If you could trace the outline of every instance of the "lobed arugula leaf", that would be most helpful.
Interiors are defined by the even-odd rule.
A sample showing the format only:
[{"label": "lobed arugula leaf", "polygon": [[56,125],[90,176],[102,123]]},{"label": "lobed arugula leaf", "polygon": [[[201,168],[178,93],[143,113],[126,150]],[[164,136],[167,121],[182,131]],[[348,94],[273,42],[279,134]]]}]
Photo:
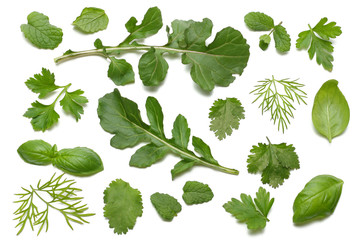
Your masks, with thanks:
[{"label": "lobed arugula leaf", "polygon": [[336,22],[331,22],[327,24],[325,23],[329,20],[325,17],[319,21],[317,25],[313,28],[309,25],[310,30],[304,31],[298,34],[298,38],[296,42],[296,47],[301,50],[302,49],[308,49],[308,52],[310,59],[313,59],[316,54],[316,60],[318,64],[323,66],[325,70],[332,71],[333,67],[332,63],[334,59],[332,55],[333,49],[334,49],[332,45],[331,38],[334,39],[338,36],[340,36],[342,32],[340,27],[336,26]]},{"label": "lobed arugula leaf", "polygon": [[108,17],[103,9],[92,7],[88,7],[83,9],[81,13],[72,24],[78,29],[83,32],[86,33],[93,33],[106,29],[109,21]]},{"label": "lobed arugula leaf", "polygon": [[151,195],[151,202],[162,219],[166,221],[172,221],[175,216],[182,210],[181,204],[177,201],[177,199],[167,194],[159,193],[158,192]]},{"label": "lobed arugula leaf", "polygon": [[220,140],[225,139],[227,134],[229,137],[232,133],[233,129],[239,129],[239,122],[241,119],[245,119],[244,110],[239,100],[235,98],[226,98],[225,100],[221,99],[216,100],[213,105],[210,109],[209,117],[211,120],[210,126],[210,130],[214,132],[216,137]]},{"label": "lobed arugula leaf", "polygon": [[[143,39],[157,33],[162,28],[162,19],[160,10],[156,6],[147,11],[141,23],[137,25],[137,19],[133,17],[129,19],[125,26],[129,34],[119,45],[112,47],[103,45],[101,40],[97,39],[94,44],[97,49],[75,52],[67,52],[62,56],[55,59],[55,62],[59,62],[73,58],[87,55],[100,55],[110,59],[111,63],[109,68],[108,75],[116,85],[124,85],[133,82],[133,77],[129,80],[125,73],[133,75],[131,67],[114,66],[117,61],[126,61],[115,58],[116,55],[131,51],[147,51],[141,57],[138,65],[140,78],[145,86],[158,86],[164,81],[168,69],[168,65],[164,57],[164,53],[175,54],[181,54],[182,64],[190,64],[190,73],[193,81],[206,91],[210,91],[216,86],[227,86],[235,80],[234,74],[241,75],[248,62],[249,54],[249,46],[240,32],[230,27],[225,28],[217,33],[212,43],[206,44],[207,39],[211,36],[213,26],[212,21],[206,18],[199,22],[191,20],[187,21],[175,20],[171,23],[171,28],[167,26],[168,40],[167,44],[160,46],[150,46],[137,42],[138,39]],[[113,68],[117,68],[116,72]]]},{"label": "lobed arugula leaf", "polygon": [[34,11],[27,16],[28,24],[21,24],[21,30],[26,38],[34,45],[39,48],[44,49],[55,49],[62,41],[63,34],[62,29],[52,25],[49,23],[49,19],[46,15]]},{"label": "lobed arugula leaf", "polygon": [[274,202],[274,198],[270,199],[270,193],[263,188],[261,186],[256,194],[256,198],[253,200],[250,195],[242,194],[240,196],[240,200],[233,198],[228,202],[223,205],[224,209],[235,217],[240,222],[244,222],[247,224],[247,228],[253,230],[259,230],[265,228],[266,224],[269,220],[267,217],[270,210]]},{"label": "lobed arugula leaf", "polygon": [[184,186],[183,189],[183,193],[182,197],[184,201],[187,205],[199,204],[211,201],[214,196],[214,195],[210,187],[206,184],[201,183],[196,181],[187,181]]},{"label": "lobed arugula leaf", "polygon": [[283,184],[284,180],[289,178],[291,170],[298,169],[300,168],[298,157],[294,150],[293,145],[286,145],[285,143],[277,144],[272,144],[267,137],[268,144],[259,143],[259,146],[254,146],[250,151],[252,154],[248,156],[248,163],[247,167],[249,173],[262,173],[262,183],[267,184],[274,188],[278,187],[278,186]]},{"label": "lobed arugula leaf", "polygon": [[131,83],[135,81],[134,73],[132,67],[126,60],[122,59],[117,59],[113,57],[109,57],[111,62],[109,66],[108,72],[108,76],[117,86],[124,85]]},{"label": "lobed arugula leaf", "polygon": [[231,174],[238,174],[237,170],[223,167],[213,158],[209,146],[199,138],[195,137],[192,138],[192,143],[196,152],[201,156],[194,155],[196,154],[188,149],[188,145],[190,134],[186,119],[180,115],[176,118],[172,132],[174,136],[170,139],[166,138],[163,126],[163,115],[161,107],[157,100],[152,97],[148,97],[146,104],[147,115],[150,123],[150,125],[143,122],[137,104],[129,99],[122,97],[118,89],[116,89],[111,93],[107,94],[103,97],[99,99],[98,115],[100,119],[100,124],[104,130],[114,135],[110,143],[115,148],[123,149],[135,146],[142,142],[149,142],[149,144],[145,145],[137,150],[131,158],[129,165],[142,168],[148,167],[160,160],[168,153],[172,153],[179,156],[182,160],[177,164],[171,172],[173,178],[186,171],[195,165],[201,165],[210,167]]}]

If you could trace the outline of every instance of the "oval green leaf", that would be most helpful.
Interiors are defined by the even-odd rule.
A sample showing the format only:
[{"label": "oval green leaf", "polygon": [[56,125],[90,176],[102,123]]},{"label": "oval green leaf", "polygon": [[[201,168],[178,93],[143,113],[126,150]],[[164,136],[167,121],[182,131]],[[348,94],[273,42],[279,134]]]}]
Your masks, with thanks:
[{"label": "oval green leaf", "polygon": [[19,147],[17,151],[20,156],[25,162],[36,165],[47,165],[51,164],[52,160],[52,158],[54,155],[54,151],[56,151],[56,147],[55,146],[53,147],[48,143],[42,140],[31,140],[24,143]]},{"label": "oval green leaf", "polygon": [[312,112],[312,119],[314,126],[319,133],[328,138],[329,142],[331,142],[333,138],[339,135],[344,132],[348,125],[350,118],[350,110],[347,102],[344,96],[338,87],[338,80],[329,80],[324,83],[316,95],[314,101]]},{"label": "oval green leaf", "polygon": [[84,8],[80,15],[76,19],[73,23],[73,25],[83,32],[86,33],[93,33],[106,29],[109,21],[108,17],[103,9],[96,8],[92,7],[87,7],[89,8]]},{"label": "oval green leaf", "polygon": [[327,216],[333,213],[336,207],[342,192],[343,181],[342,180],[330,175],[319,175],[310,180],[305,186],[303,190],[298,194],[294,202],[293,207],[293,213],[294,211],[293,220],[294,223],[301,223],[306,222],[313,219],[322,218]]}]

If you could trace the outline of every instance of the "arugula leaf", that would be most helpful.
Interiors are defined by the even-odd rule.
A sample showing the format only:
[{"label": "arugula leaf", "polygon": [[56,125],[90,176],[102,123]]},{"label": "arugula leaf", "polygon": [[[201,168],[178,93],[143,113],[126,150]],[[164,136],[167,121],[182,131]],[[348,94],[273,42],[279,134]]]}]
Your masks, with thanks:
[{"label": "arugula leaf", "polygon": [[49,23],[49,18],[45,15],[41,13],[36,12],[32,12],[27,16],[28,24],[21,24],[21,30],[24,34],[27,39],[34,45],[39,48],[44,49],[55,49],[62,41],[63,33],[61,29],[54,26]]},{"label": "arugula leaf", "polygon": [[302,223],[307,222],[311,220],[323,218],[331,215],[334,211],[340,198],[342,190],[343,182],[342,180],[330,175],[319,175],[310,180],[305,186],[303,190],[299,193],[295,199],[293,206],[294,215],[293,216],[293,223]]},{"label": "arugula leaf", "polygon": [[266,224],[268,220],[267,216],[274,202],[274,198],[270,199],[270,193],[266,192],[267,191],[263,188],[261,186],[256,194],[257,197],[253,200],[250,195],[242,194],[240,196],[240,200],[233,198],[228,202],[223,205],[224,209],[235,217],[240,222],[244,222],[247,224],[247,228],[253,230],[257,230],[265,228]]},{"label": "arugula leaf", "polygon": [[210,109],[209,117],[211,120],[210,126],[210,130],[214,132],[216,137],[220,140],[225,139],[227,134],[229,137],[232,133],[233,129],[239,129],[239,122],[241,119],[245,119],[244,110],[239,100],[235,98],[226,98],[225,100],[219,99],[215,101]]},{"label": "arugula leaf", "polygon": [[331,142],[333,138],[339,135],[345,131],[348,125],[350,118],[350,109],[346,99],[338,87],[338,81],[333,79],[328,81],[324,83],[317,93],[315,97],[312,112],[312,121],[316,130],[322,135],[328,138],[329,142]]},{"label": "arugula leaf", "polygon": [[64,111],[74,116],[77,122],[81,118],[80,114],[84,113],[83,107],[88,101],[86,97],[82,96],[83,92],[82,90],[78,90],[71,92],[67,91],[71,85],[71,84],[64,86],[59,86],[55,85],[55,76],[48,69],[42,68],[42,74],[35,74],[33,78],[29,78],[25,83],[28,88],[35,93],[39,93],[39,98],[44,98],[51,94],[58,89],[62,89],[62,90],[55,99],[52,104],[47,105],[36,101],[32,103],[32,107],[27,110],[23,116],[31,119],[31,123],[35,131],[44,131],[49,129],[56,123],[57,123],[60,116],[55,110],[55,104],[63,94],[64,96],[60,101],[60,105],[63,107]]},{"label": "arugula leaf", "polygon": [[275,44],[275,48],[279,51],[283,53],[289,51],[291,46],[291,40],[289,35],[283,26],[281,21],[278,25],[274,25],[274,20],[269,16],[263,13],[259,12],[251,12],[244,16],[244,20],[249,29],[256,31],[270,31],[269,34],[265,34],[260,36],[259,47],[265,51],[268,47],[271,41],[270,35],[273,33]]},{"label": "arugula leaf", "polygon": [[121,149],[132,147],[142,142],[151,142],[137,150],[130,160],[130,165],[141,168],[150,166],[162,158],[168,153],[173,153],[181,157],[182,161],[174,166],[172,173],[172,178],[189,169],[194,165],[201,165],[210,167],[231,174],[238,174],[237,170],[226,168],[220,165],[212,156],[209,146],[204,143],[200,138],[193,137],[192,141],[195,151],[199,153],[201,157],[197,156],[191,151],[187,149],[190,133],[186,120],[183,116],[179,115],[174,123],[173,134],[173,139],[166,138],[163,127],[163,115],[161,107],[157,100],[152,97],[148,97],[146,104],[147,115],[149,119],[150,125],[143,122],[137,104],[130,100],[121,96],[119,90],[115,89],[112,93],[107,94],[103,97],[99,99],[98,115],[100,119],[100,124],[104,130],[115,135],[111,140],[111,146]]},{"label": "arugula leaf", "polygon": [[159,193],[158,192],[151,195],[151,202],[162,219],[166,221],[172,221],[172,220],[182,209],[181,204],[173,197],[167,194]]},{"label": "arugula leaf", "polygon": [[252,154],[248,156],[247,162],[248,162],[247,168],[249,173],[262,173],[262,183],[267,184],[274,188],[278,187],[278,186],[283,184],[284,180],[289,178],[291,170],[298,169],[300,168],[298,157],[294,150],[293,145],[286,145],[285,143],[277,144],[272,144],[267,137],[268,144],[259,143],[259,146],[254,146],[250,151]]},{"label": "arugula leaf", "polygon": [[109,66],[108,72],[108,76],[117,86],[124,85],[131,83],[135,81],[134,73],[132,67],[126,60],[122,59],[118,59],[114,57],[110,57],[111,62]]},{"label": "arugula leaf", "polygon": [[26,162],[30,164],[39,165],[47,165],[52,163],[55,167],[69,174],[77,176],[89,176],[97,173],[103,171],[103,164],[100,157],[92,150],[88,148],[84,147],[78,147],[70,149],[63,149],[58,151],[56,145],[52,146],[48,143],[42,140],[31,140],[24,143],[19,147],[17,151],[20,157]]},{"label": "arugula leaf", "polygon": [[340,27],[336,26],[336,22],[331,22],[327,24],[325,23],[329,20],[325,17],[319,21],[317,25],[313,28],[309,25],[310,30],[304,31],[298,34],[298,38],[296,42],[296,47],[301,50],[302,49],[308,49],[308,53],[311,60],[316,55],[316,60],[318,64],[323,66],[327,70],[331,72],[333,68],[333,64],[332,63],[334,59],[332,55],[333,49],[332,43],[329,38],[335,39],[336,37],[341,35],[342,32]]},{"label": "arugula leaf", "polygon": [[201,183],[196,181],[187,181],[184,186],[183,188],[183,192],[184,192],[182,196],[183,199],[187,205],[199,204],[211,201],[214,195],[210,187],[206,184]]},{"label": "arugula leaf", "polygon": [[81,13],[76,19],[73,23],[74,26],[80,30],[85,33],[93,33],[106,29],[109,21],[108,17],[103,9],[91,7],[87,7],[89,8],[84,8]]},{"label": "arugula leaf", "polygon": [[110,183],[109,187],[106,188],[104,192],[104,217],[109,220],[109,227],[114,229],[114,233],[121,234],[126,234],[130,228],[132,230],[135,225],[137,218],[142,216],[143,210],[143,206],[141,194],[139,190],[133,188],[126,182],[120,179],[116,179]]},{"label": "arugula leaf", "polygon": [[[162,26],[161,12],[158,8],[154,7],[147,11],[141,24],[136,25],[137,21],[133,16],[125,25],[129,33],[128,37],[117,46],[104,46],[101,42],[97,41],[93,50],[73,52],[75,51],[67,52],[62,56],[55,58],[56,63],[77,57],[93,55],[100,55],[110,59],[110,65],[115,63],[114,55],[118,55],[131,51],[146,51],[139,60],[139,74],[145,86],[159,86],[165,78],[168,70],[168,65],[164,57],[164,53],[175,54],[181,54],[182,64],[191,64],[190,73],[193,81],[206,91],[210,91],[216,86],[227,86],[235,80],[234,74],[241,75],[248,62],[249,56],[249,46],[240,32],[230,27],[225,28],[217,33],[212,43],[207,45],[206,41],[211,35],[213,26],[212,21],[206,18],[199,22],[191,20],[187,21],[175,20],[171,23],[171,27],[166,28],[168,36],[168,43],[162,46],[152,46],[139,43],[136,40],[145,38],[157,33]],[[129,80],[120,82],[125,72],[130,73],[118,66],[120,74],[116,77],[109,74],[108,75],[116,85],[124,85],[133,81],[133,77]],[[130,68],[126,66],[126,70]]]}]

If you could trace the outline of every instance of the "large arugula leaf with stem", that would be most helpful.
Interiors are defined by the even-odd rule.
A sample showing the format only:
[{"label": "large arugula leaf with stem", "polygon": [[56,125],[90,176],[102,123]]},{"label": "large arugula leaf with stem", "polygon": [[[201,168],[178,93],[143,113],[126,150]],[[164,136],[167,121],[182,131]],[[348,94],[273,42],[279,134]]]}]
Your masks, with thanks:
[{"label": "large arugula leaf with stem", "polygon": [[190,134],[186,119],[181,114],[176,118],[172,132],[173,136],[170,140],[165,135],[163,125],[163,115],[161,107],[155,97],[148,97],[146,103],[147,114],[150,125],[146,124],[142,119],[137,104],[129,99],[122,97],[118,89],[116,89],[111,93],[107,94],[103,97],[99,99],[98,115],[100,119],[100,124],[104,130],[115,135],[111,140],[111,146],[121,149],[132,147],[143,142],[148,142],[148,144],[141,147],[131,156],[130,163],[131,166],[143,168],[148,167],[160,160],[168,153],[172,153],[179,156],[182,160],[177,164],[171,172],[173,178],[189,169],[195,165],[200,165],[210,167],[231,174],[238,174],[238,170],[226,168],[222,166],[213,158],[209,146],[197,137],[193,136],[192,141],[195,150],[200,156],[189,150],[188,145]]},{"label": "large arugula leaf with stem", "polygon": [[213,25],[211,20],[206,18],[199,22],[191,20],[187,21],[175,20],[171,23],[171,28],[167,26],[168,40],[167,44],[160,46],[151,46],[140,43],[137,40],[146,38],[157,33],[161,28],[163,24],[160,10],[156,6],[147,11],[141,23],[137,25],[137,19],[133,17],[124,25],[130,34],[119,45],[115,46],[104,46],[98,38],[95,42],[96,49],[81,51],[68,51],[62,56],[55,58],[55,62],[60,62],[78,57],[93,55],[100,55],[111,60],[110,67],[108,72],[113,72],[107,75],[113,80],[116,85],[124,85],[134,81],[121,81],[118,79],[125,75],[133,75],[133,68],[119,66],[118,71],[109,70],[114,69],[115,56],[121,54],[131,51],[146,51],[140,59],[138,68],[140,77],[145,86],[158,86],[164,81],[168,69],[168,65],[164,57],[164,53],[175,54],[181,54],[182,63],[191,65],[190,73],[193,81],[206,91],[210,91],[216,86],[227,86],[235,80],[234,74],[241,75],[248,62],[249,54],[249,46],[240,32],[230,27],[226,27],[217,33],[214,39],[210,44],[206,44],[207,39],[211,36]]}]

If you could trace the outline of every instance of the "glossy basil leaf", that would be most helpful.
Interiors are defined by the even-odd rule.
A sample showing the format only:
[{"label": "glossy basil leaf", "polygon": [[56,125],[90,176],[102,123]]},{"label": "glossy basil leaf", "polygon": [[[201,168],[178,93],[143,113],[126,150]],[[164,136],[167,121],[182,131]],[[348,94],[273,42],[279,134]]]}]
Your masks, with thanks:
[{"label": "glossy basil leaf", "polygon": [[80,176],[89,176],[100,172],[104,169],[100,156],[92,150],[88,148],[84,147],[78,147],[71,149],[63,149],[58,152],[56,157],[54,158],[53,165],[59,169],[69,174]]},{"label": "glossy basil leaf", "polygon": [[293,207],[293,213],[294,211],[293,220],[294,223],[302,223],[311,220],[325,217],[333,213],[336,207],[342,192],[342,187],[344,182],[342,180],[330,175],[319,175],[310,180],[305,186],[303,190],[298,194],[294,202]]},{"label": "glossy basil leaf", "polygon": [[324,83],[316,95],[314,101],[312,112],[312,119],[314,126],[319,133],[324,136],[328,138],[329,142],[331,142],[333,138],[339,135],[344,132],[348,125],[350,118],[350,110],[347,102],[344,96],[338,87],[338,80],[329,80]]},{"label": "glossy basil leaf", "polygon": [[31,140],[24,143],[19,147],[17,151],[20,156],[25,162],[36,165],[48,165],[52,163],[52,159],[56,150],[56,147],[53,147],[48,143],[42,140]]}]

